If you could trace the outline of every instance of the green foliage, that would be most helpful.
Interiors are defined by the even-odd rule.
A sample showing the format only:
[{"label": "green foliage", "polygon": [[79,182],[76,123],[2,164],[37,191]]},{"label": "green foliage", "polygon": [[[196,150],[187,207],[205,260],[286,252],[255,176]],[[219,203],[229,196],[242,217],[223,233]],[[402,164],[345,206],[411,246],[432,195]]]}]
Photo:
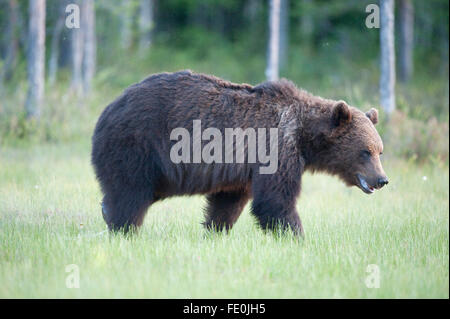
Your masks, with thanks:
[{"label": "green foliage", "polygon": [[60,143],[89,138],[92,133],[96,119],[99,115],[102,108],[109,102],[107,90],[103,91],[105,95],[92,95],[83,99],[79,99],[69,90],[67,86],[63,86],[56,89],[49,88],[46,93],[46,97],[45,106],[39,119],[26,119],[24,111],[17,112],[16,107],[22,104],[25,99],[25,95],[21,94],[9,100],[5,100],[0,109],[0,145],[6,146],[7,145],[28,146],[39,143]]},{"label": "green foliage", "polygon": [[[102,109],[128,86],[143,79],[152,73],[184,69],[213,74],[235,82],[258,83],[265,80],[267,24],[267,1],[255,1],[258,7],[251,9],[248,2],[232,1],[207,2],[192,0],[158,2],[156,9],[156,25],[153,44],[146,55],[137,54],[137,35],[135,13],[140,1],[96,1],[97,17],[98,65],[93,92],[81,100],[69,90],[70,72],[67,67],[61,69],[54,87],[46,86],[46,98],[41,117],[38,121],[28,121],[24,116],[23,108],[26,91],[26,63],[22,48],[12,77],[5,83],[0,101],[0,145],[17,145],[47,142],[65,142],[89,139],[96,120]],[[308,2],[290,1],[290,26],[288,60],[280,74],[292,80],[299,86],[321,96],[344,100],[363,110],[379,106],[378,30],[364,28],[365,7],[370,1],[339,2],[322,0]],[[441,11],[449,5],[445,0],[427,4],[415,1],[417,22],[425,28],[416,28],[415,73],[410,83],[397,85],[397,106],[400,113],[387,123],[383,114],[379,129],[386,142],[387,153],[423,161],[433,157],[448,161],[448,134],[449,107],[448,96],[448,64],[443,57],[446,48],[441,36],[448,31],[448,11]],[[120,43],[121,19],[124,12],[133,18],[131,48],[122,49]],[[51,0],[47,24],[50,31],[57,16],[58,2]],[[309,17],[314,24],[310,35],[303,35],[302,24]],[[47,32],[47,43],[51,42],[51,32]],[[0,23],[5,24],[3,13],[0,13]],[[20,5],[22,15],[26,14],[25,7]],[[228,23],[221,26],[221,18]],[[252,9],[255,16],[249,15]]]},{"label": "green foliage", "polygon": [[[132,56],[128,59],[117,59],[116,63],[101,67],[97,74],[93,93],[82,100],[71,93],[66,80],[52,88],[47,88],[46,101],[41,118],[38,122],[25,120],[23,111],[17,112],[17,107],[24,104],[26,90],[22,81],[21,88],[0,103],[0,145],[28,144],[44,142],[65,142],[90,138],[96,121],[102,109],[131,84],[143,79],[151,73],[186,69],[213,74],[237,82],[244,82],[255,84],[264,80],[265,58],[261,55],[253,55],[244,49],[244,44],[234,46],[226,42],[219,45],[210,45],[220,40],[211,33],[207,34],[191,29],[186,31],[187,34],[202,34],[202,40],[206,45],[197,44],[184,50],[177,50],[177,44],[173,47],[166,47],[156,44],[147,57]],[[448,93],[444,81],[420,78],[405,86],[398,86],[397,95],[397,103],[401,116],[394,116],[391,122],[387,123],[383,114],[379,130],[385,141],[386,154],[416,159],[421,162],[433,158],[439,158],[448,163],[448,112]],[[315,53],[301,47],[294,47],[290,56],[292,62],[282,75],[294,81],[299,86],[315,94],[335,99],[343,99],[363,110],[378,106],[378,81],[376,64],[360,64],[354,61],[343,60],[336,56],[331,56],[326,52]],[[116,55],[120,56],[124,52],[118,51]],[[309,63],[314,58],[315,64]]]},{"label": "green foliage", "polygon": [[448,163],[449,149],[449,143],[448,139],[449,133],[449,126],[448,122],[439,123],[435,116],[425,121],[412,118],[397,110],[393,115],[388,122],[385,122],[383,132],[385,143],[388,147],[387,151],[396,156],[406,158],[415,161],[423,162],[427,160],[444,162]]}]

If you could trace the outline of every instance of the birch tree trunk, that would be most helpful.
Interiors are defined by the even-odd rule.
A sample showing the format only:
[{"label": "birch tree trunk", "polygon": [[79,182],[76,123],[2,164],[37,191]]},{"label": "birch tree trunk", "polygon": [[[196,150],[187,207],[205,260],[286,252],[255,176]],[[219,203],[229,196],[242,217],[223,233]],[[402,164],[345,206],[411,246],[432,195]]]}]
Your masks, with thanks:
[{"label": "birch tree trunk", "polygon": [[413,33],[414,23],[414,10],[413,5],[411,0],[400,0],[399,3],[400,37],[399,46],[400,44],[399,57],[399,80],[402,82],[408,82],[413,72],[413,45],[414,37]]},{"label": "birch tree trunk", "polygon": [[[83,73],[82,68],[83,64],[84,42],[84,26],[82,21],[80,24],[80,28],[75,28],[71,29],[71,49],[72,71],[71,88],[79,97],[82,93],[83,81]],[[82,18],[84,15],[83,6],[80,0],[73,2],[80,7],[80,14]]]},{"label": "birch tree trunk", "polygon": [[268,57],[268,61],[266,71],[266,76],[267,80],[272,81],[279,79],[279,58],[280,36],[280,0],[270,0],[270,6],[269,29],[269,36]]},{"label": "birch tree trunk", "polygon": [[44,95],[45,73],[45,0],[29,0],[29,19],[28,42],[28,53],[27,51],[28,61],[27,68],[29,87],[25,107],[27,119],[28,118],[40,117],[42,102]]},{"label": "birch tree trunk", "polygon": [[12,73],[17,61],[17,56],[19,43],[18,32],[18,28],[19,10],[17,0],[8,0],[9,8],[9,16],[8,27],[6,33],[6,39],[7,47],[5,59],[4,64],[0,72],[0,95],[2,94],[4,81],[11,77]]},{"label": "birch tree trunk", "polygon": [[139,43],[139,50],[142,54],[146,52],[149,48],[151,46],[152,40],[153,18],[153,0],[140,0],[139,30],[140,32]]},{"label": "birch tree trunk", "polygon": [[51,87],[54,84],[58,70],[59,64],[60,42],[61,35],[64,27],[65,19],[65,11],[66,1],[62,1],[59,5],[58,12],[58,17],[52,33],[52,38],[51,42],[49,63],[48,76],[48,83]]},{"label": "birch tree trunk", "polygon": [[380,61],[381,65],[380,84],[380,101],[381,105],[387,114],[389,116],[395,109],[395,58],[394,35],[394,0],[380,0]]},{"label": "birch tree trunk", "polygon": [[83,0],[82,17],[81,21],[82,25],[84,41],[83,50],[83,70],[82,74],[83,80],[83,94],[86,94],[90,92],[92,84],[92,80],[94,76],[96,67],[96,47],[95,24],[95,7],[94,0]]}]

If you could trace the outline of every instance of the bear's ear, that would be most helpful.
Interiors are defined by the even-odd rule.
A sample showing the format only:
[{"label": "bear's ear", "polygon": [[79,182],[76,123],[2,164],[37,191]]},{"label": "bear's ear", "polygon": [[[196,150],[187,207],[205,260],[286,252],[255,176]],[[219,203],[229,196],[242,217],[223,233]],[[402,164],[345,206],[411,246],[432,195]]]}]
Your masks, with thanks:
[{"label": "bear's ear", "polygon": [[374,108],[372,108],[367,112],[365,114],[371,121],[375,126],[378,122],[378,111]]},{"label": "bear's ear", "polygon": [[346,102],[342,101],[337,101],[333,107],[332,112],[332,121],[334,126],[337,127],[350,122],[352,118],[351,110],[350,109]]}]

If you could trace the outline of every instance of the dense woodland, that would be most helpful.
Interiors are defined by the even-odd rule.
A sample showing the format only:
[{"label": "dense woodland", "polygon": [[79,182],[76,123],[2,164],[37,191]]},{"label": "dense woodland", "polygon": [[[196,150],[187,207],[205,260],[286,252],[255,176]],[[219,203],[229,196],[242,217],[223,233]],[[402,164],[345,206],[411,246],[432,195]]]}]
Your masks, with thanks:
[{"label": "dense woodland", "polygon": [[[449,67],[448,0],[379,0],[381,28],[368,28],[365,21],[371,12],[365,9],[374,1],[288,0],[219,0],[215,1],[185,0],[0,0],[0,145],[31,145],[37,143],[55,143],[76,140],[88,140],[100,111],[126,87],[155,72],[186,69],[213,74],[235,82],[257,83],[285,76],[314,94],[344,100],[364,110],[374,105],[382,110],[381,132],[395,155],[422,160],[436,159],[448,161]],[[73,4],[80,9],[79,29],[73,18]]]}]

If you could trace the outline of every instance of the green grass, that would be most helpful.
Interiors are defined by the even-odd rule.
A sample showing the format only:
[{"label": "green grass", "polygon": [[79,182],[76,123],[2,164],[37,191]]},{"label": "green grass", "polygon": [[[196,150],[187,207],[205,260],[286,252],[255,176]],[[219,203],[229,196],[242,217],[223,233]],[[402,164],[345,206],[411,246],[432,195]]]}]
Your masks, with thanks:
[{"label": "green grass", "polygon": [[[5,148],[0,151],[0,298],[95,298],[138,297],[161,298],[449,298],[449,171],[447,166],[417,166],[411,163],[385,160],[385,168],[392,181],[386,188],[369,197],[357,189],[346,188],[337,179],[321,175],[305,175],[303,183],[303,192],[298,204],[307,239],[299,242],[289,235],[277,236],[265,234],[257,228],[247,208],[229,235],[208,234],[201,228],[203,197],[174,198],[151,206],[141,232],[131,240],[120,236],[110,237],[101,216],[99,203],[101,196],[89,162],[89,144],[79,142],[74,144],[44,145],[27,148]],[[65,266],[76,263],[80,272],[80,289],[67,289]],[[377,264],[380,270],[380,289],[366,288],[366,269],[369,264]]]}]

